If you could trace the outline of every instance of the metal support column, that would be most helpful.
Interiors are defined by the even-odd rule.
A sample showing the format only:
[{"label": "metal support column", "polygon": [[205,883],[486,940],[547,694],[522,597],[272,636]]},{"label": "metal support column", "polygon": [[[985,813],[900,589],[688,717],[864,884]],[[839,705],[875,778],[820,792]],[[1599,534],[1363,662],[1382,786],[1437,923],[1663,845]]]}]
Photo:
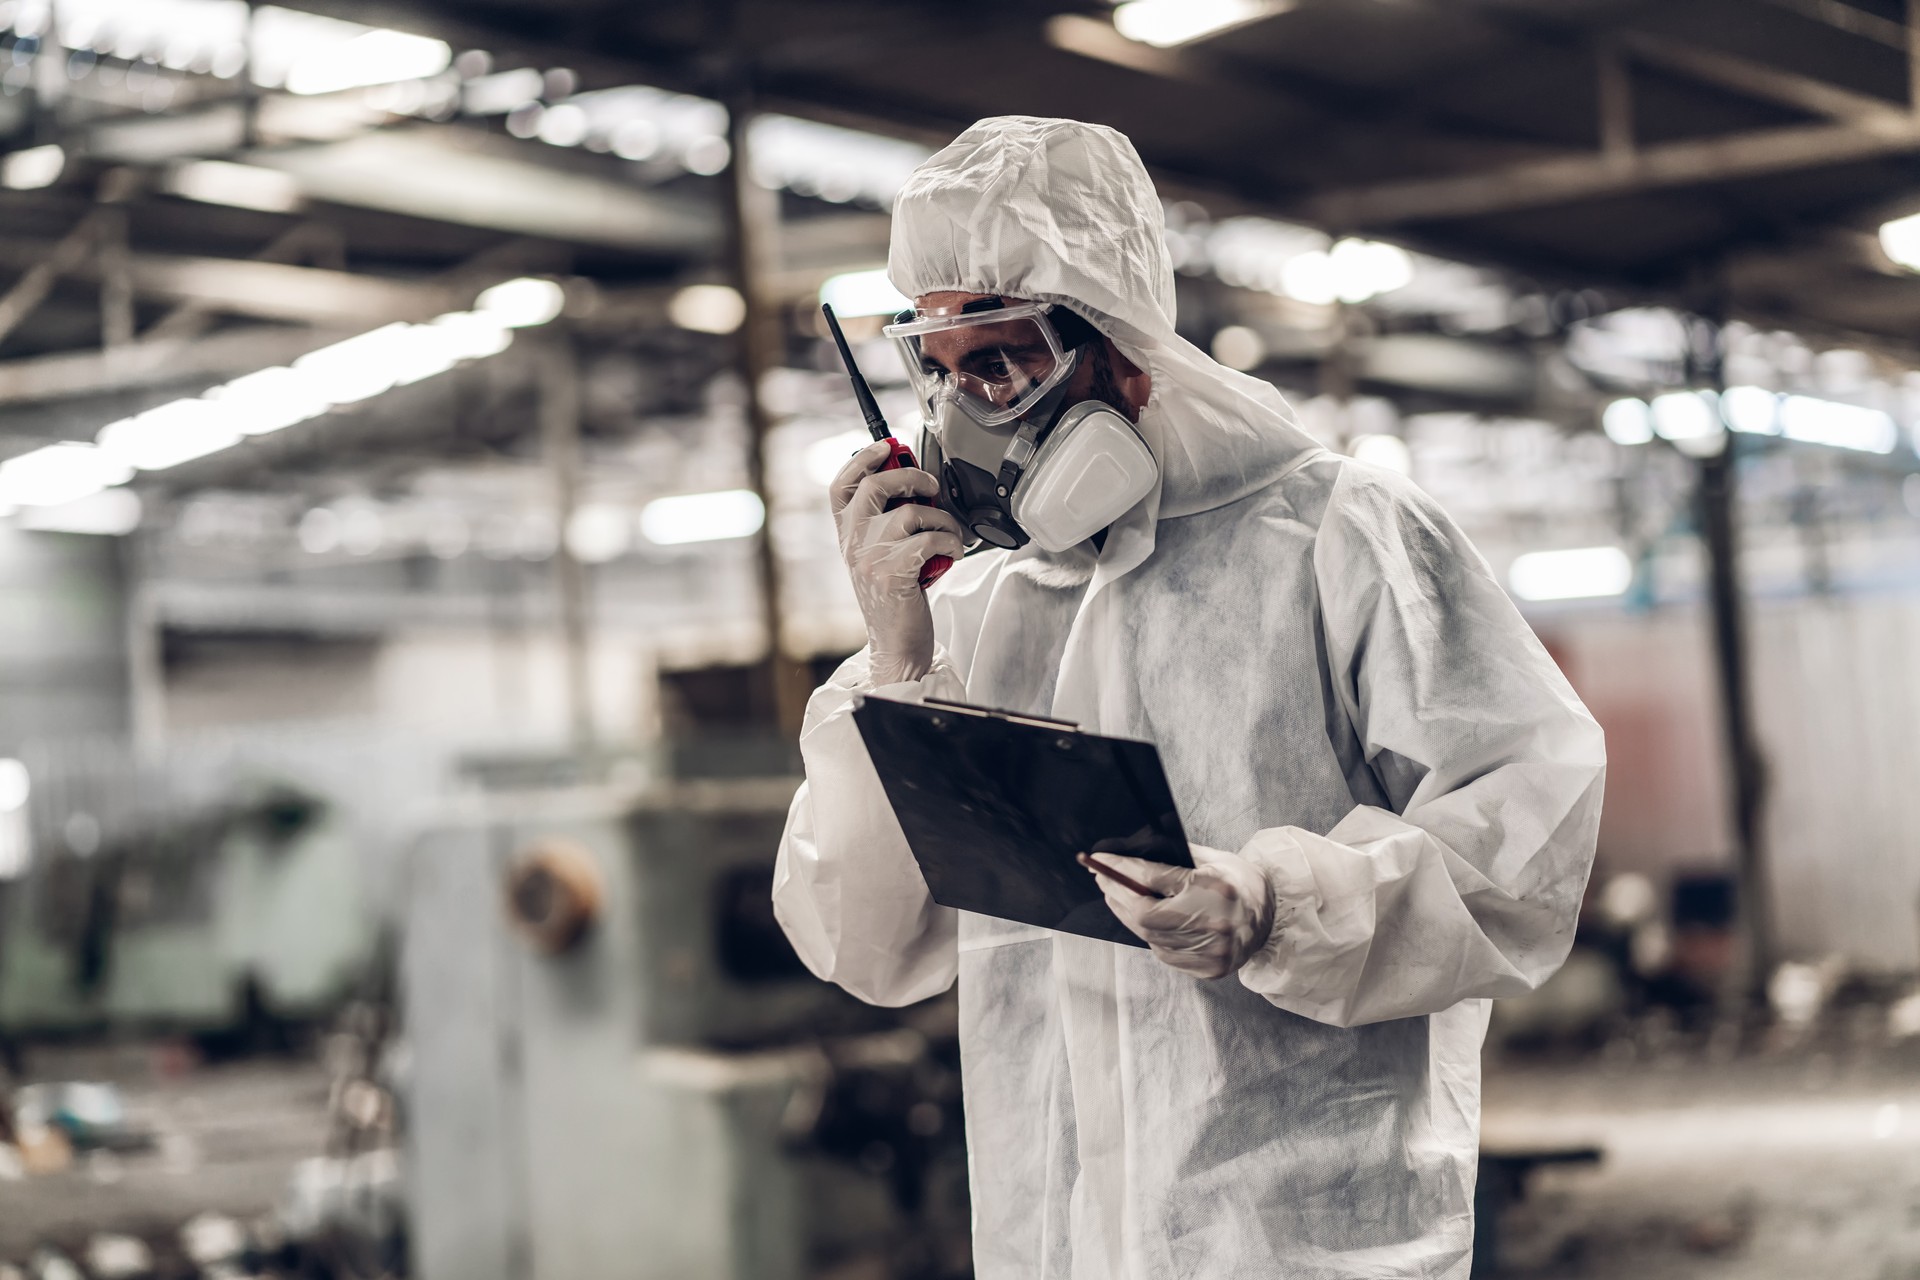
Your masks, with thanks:
[{"label": "metal support column", "polygon": [[[1738,509],[1739,462],[1743,436],[1727,430],[1722,450],[1697,462],[1698,523],[1708,558],[1708,592],[1723,734],[1729,766],[1739,917],[1746,945],[1742,992],[1749,1000],[1762,1001],[1774,958],[1763,819],[1766,789],[1764,760],[1754,732],[1745,603],[1740,584]],[[1724,391],[1720,325],[1702,321],[1696,366],[1715,391]]]},{"label": "metal support column", "polygon": [[1635,157],[1635,133],[1631,75],[1618,44],[1609,42],[1601,45],[1597,52],[1597,94],[1599,106],[1598,134],[1601,153],[1608,162],[1623,167],[1630,167]]},{"label": "metal support column", "polygon": [[165,750],[167,731],[166,682],[164,660],[163,614],[153,584],[151,535],[138,533],[122,541],[121,558],[123,578],[127,590],[125,614],[129,732],[138,758],[144,762],[158,759]]},{"label": "metal support column", "polygon": [[590,755],[595,745],[588,649],[588,610],[586,572],[569,543],[568,532],[577,508],[580,472],[581,396],[578,354],[571,334],[561,327],[545,337],[540,363],[540,418],[544,455],[552,484],[556,537],[553,565],[571,744],[576,752]]},{"label": "metal support column", "polygon": [[1920,115],[1920,0],[1906,0],[1906,19],[1908,43],[1909,77],[1909,107],[1916,115]]},{"label": "metal support column", "polygon": [[772,538],[772,497],[768,483],[768,446],[774,420],[762,397],[763,376],[778,364],[782,348],[781,315],[768,287],[778,261],[779,195],[755,182],[751,176],[750,127],[755,108],[749,83],[740,76],[728,98],[730,159],[726,175],[731,255],[730,273],[744,303],[744,318],[738,333],[738,357],[752,442],[748,462],[748,481],[769,515],[755,538],[756,565],[768,648],[767,686],[773,714],[783,733],[798,734],[811,684],[801,663],[791,656],[785,642],[781,569]]},{"label": "metal support column", "polygon": [[98,248],[101,277],[100,305],[102,322],[101,346],[110,351],[130,344],[134,340],[136,324],[135,297],[129,243],[128,210],[123,203],[101,209]]}]

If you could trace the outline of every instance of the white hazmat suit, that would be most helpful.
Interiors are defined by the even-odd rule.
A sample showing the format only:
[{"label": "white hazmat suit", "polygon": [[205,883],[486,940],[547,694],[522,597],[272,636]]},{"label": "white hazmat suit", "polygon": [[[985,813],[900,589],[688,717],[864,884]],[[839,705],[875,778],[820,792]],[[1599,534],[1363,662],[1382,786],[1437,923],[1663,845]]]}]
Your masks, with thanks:
[{"label": "white hazmat suit", "polygon": [[1174,285],[1157,195],[1126,138],[1080,122],[1012,117],[979,122],[914,172],[895,204],[890,279],[909,297],[947,289],[1065,304],[1091,321],[1153,379],[1139,425],[1161,465],[1161,485],[1112,527],[1102,549],[993,551],[964,559],[931,592],[937,655],[925,679],[875,690],[890,697],[930,694],[1073,720],[1094,731],[1155,741],[1198,856],[1246,859],[1269,879],[1276,912],[1270,938],[1234,978],[1200,982],[1140,950],[951,910],[932,903],[850,716],[852,697],[869,686],[864,650],[811,697],[801,742],[808,782],[795,797],[774,883],[776,915],[810,969],[872,1003],[906,1005],[958,984],[977,1272],[982,1280],[1229,1280],[1236,1277],[1466,1277],[1471,1238],[1481,1046],[1490,998],[1533,989],[1566,957],[1594,847],[1605,764],[1601,733],[1465,537],[1412,483],[1325,450],[1298,429],[1272,387],[1218,365],[1174,332]]}]

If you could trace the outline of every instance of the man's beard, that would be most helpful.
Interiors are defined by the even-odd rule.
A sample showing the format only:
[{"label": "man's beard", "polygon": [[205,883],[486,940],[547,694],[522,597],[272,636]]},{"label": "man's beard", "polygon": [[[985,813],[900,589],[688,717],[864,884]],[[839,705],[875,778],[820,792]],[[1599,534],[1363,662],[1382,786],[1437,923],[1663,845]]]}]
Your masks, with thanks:
[{"label": "man's beard", "polygon": [[1129,409],[1117,383],[1107,345],[1102,341],[1092,345],[1092,371],[1091,396],[1124,413]]}]

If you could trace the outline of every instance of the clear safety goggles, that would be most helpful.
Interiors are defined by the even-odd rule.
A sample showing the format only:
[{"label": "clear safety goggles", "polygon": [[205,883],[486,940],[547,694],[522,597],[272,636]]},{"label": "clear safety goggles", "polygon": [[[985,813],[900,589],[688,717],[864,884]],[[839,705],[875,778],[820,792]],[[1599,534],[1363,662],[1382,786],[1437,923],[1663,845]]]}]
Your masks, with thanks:
[{"label": "clear safety goggles", "polygon": [[1065,346],[1044,304],[982,298],[948,309],[903,313],[899,322],[886,326],[882,333],[898,342],[909,377],[929,422],[937,420],[937,407],[949,398],[982,426],[997,426],[1021,418],[1074,370],[1077,353]]}]

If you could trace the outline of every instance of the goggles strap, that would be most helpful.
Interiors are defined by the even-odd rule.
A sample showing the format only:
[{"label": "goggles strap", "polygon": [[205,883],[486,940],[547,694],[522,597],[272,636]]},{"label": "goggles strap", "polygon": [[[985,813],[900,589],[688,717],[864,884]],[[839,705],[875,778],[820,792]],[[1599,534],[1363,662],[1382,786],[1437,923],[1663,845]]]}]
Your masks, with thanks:
[{"label": "goggles strap", "polygon": [[[1061,415],[1067,390],[1065,377],[1022,420],[1019,430],[1003,455],[996,482],[998,496],[1003,503],[1008,502],[1040,445]],[[1077,362],[1077,349],[1072,354]]]},{"label": "goggles strap", "polygon": [[997,494],[1003,501],[1009,498],[1037,450],[1037,441],[1043,430],[1039,424],[1032,421],[1025,421],[1003,457],[997,480]]}]

